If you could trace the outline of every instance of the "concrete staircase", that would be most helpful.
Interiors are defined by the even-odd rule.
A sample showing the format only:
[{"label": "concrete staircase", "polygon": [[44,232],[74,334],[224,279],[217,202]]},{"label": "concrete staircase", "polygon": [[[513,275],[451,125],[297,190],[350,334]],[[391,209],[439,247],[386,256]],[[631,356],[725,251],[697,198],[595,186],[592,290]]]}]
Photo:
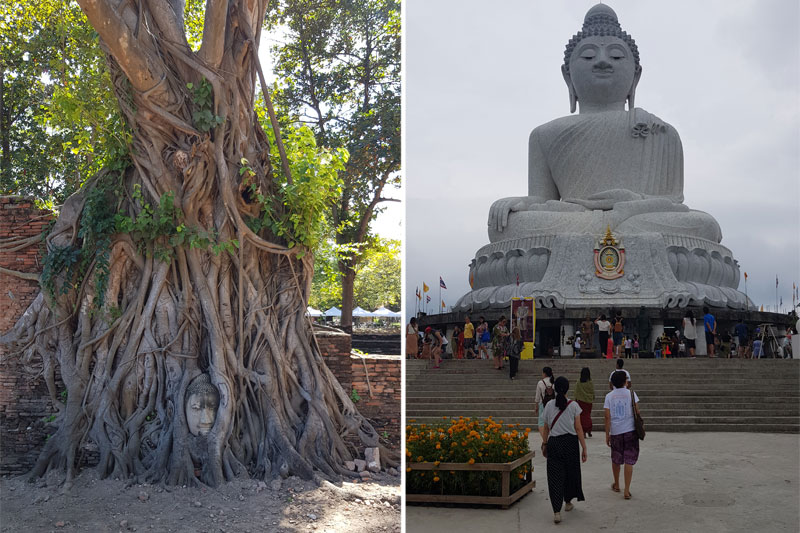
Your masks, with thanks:
[{"label": "concrete staircase", "polygon": [[[640,407],[647,431],[729,431],[783,433],[800,433],[800,360],[700,359],[625,360],[625,367],[631,374],[633,387],[640,398]],[[592,418],[595,433],[603,433],[603,399],[608,390],[608,377],[615,365],[614,360],[555,359],[549,360],[522,361],[516,380],[509,380],[507,363],[502,372],[494,369],[490,360],[444,360],[440,369],[428,369],[425,361],[406,360],[406,421],[413,424],[441,422],[443,417],[493,417],[506,423],[517,423],[536,429],[537,419],[533,416],[535,387],[544,366],[551,366],[556,377],[563,375],[570,380],[569,398],[573,397],[575,382],[579,379],[581,367],[590,367],[595,390]]]}]

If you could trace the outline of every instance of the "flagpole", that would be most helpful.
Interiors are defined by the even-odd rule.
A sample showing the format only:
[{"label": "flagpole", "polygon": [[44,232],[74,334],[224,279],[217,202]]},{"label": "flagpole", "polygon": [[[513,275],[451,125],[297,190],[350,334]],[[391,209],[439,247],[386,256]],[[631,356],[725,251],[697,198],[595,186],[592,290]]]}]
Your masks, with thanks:
[{"label": "flagpole", "polygon": [[442,314],[441,307],[441,301],[442,303],[441,296],[441,280],[442,278],[440,276],[439,291],[439,304],[438,302],[439,310],[439,314]]},{"label": "flagpole", "polygon": [[779,312],[778,309],[778,278],[776,274],[776,286],[775,290],[776,296],[776,313]]}]

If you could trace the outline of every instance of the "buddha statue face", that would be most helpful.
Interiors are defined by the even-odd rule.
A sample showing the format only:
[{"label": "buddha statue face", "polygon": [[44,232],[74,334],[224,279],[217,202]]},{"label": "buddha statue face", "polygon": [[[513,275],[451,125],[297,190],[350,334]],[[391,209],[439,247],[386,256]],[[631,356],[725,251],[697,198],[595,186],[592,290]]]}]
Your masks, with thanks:
[{"label": "buddha statue face", "polygon": [[208,374],[202,374],[194,379],[187,389],[186,393],[185,410],[187,423],[189,430],[192,435],[206,435],[211,431],[216,419],[217,409],[219,405],[219,392],[210,382]]},{"label": "buddha statue face", "polygon": [[569,79],[578,101],[582,105],[605,106],[624,103],[635,87],[640,71],[635,63],[632,52],[621,38],[611,36],[591,36],[581,40],[571,54],[569,65]]}]

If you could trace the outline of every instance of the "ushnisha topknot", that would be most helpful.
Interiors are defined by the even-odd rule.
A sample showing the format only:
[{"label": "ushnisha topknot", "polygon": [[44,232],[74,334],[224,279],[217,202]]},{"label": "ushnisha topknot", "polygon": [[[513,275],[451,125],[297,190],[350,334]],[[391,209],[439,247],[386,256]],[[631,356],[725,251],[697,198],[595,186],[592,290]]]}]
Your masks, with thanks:
[{"label": "ushnisha topknot", "polygon": [[212,394],[219,398],[219,391],[210,381],[210,376],[206,373],[202,373],[192,380],[192,381],[187,388],[186,393],[187,398],[193,395],[198,394],[205,395]]},{"label": "ushnisha topknot", "polygon": [[632,52],[636,67],[640,66],[638,49],[633,38],[621,29],[616,13],[609,6],[602,4],[597,4],[591,8],[587,13],[581,30],[570,39],[566,46],[564,57],[564,67],[566,72],[569,73],[569,62],[573,51],[576,46],[582,39],[593,36],[611,36],[618,37],[626,43]]}]

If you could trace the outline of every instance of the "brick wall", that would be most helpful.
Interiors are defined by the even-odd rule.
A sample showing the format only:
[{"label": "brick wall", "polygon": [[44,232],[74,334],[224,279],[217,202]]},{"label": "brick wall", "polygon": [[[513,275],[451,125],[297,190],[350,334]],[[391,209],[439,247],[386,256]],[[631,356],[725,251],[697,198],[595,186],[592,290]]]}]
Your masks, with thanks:
[{"label": "brick wall", "polygon": [[365,356],[351,355],[351,337],[344,333],[325,330],[317,330],[316,335],[319,346],[327,365],[338,379],[344,390],[352,394],[354,389],[359,398],[356,405],[362,415],[368,418],[381,436],[387,435],[388,440],[398,448],[400,440],[401,384],[401,357],[394,355],[369,355]]},{"label": "brick wall", "polygon": [[[54,412],[44,381],[41,377],[34,377],[22,371],[18,356],[9,352],[5,346],[0,345],[0,436],[0,474],[21,474],[31,468],[46,437],[54,429],[47,426],[45,418]],[[7,246],[11,241],[40,235],[52,218],[52,213],[37,209],[30,199],[11,196],[0,196],[0,242]],[[0,333],[6,333],[40,292],[37,281],[26,280],[0,272]],[[0,267],[30,273],[38,273],[41,269],[40,245],[36,244],[17,251],[0,251]]]}]

